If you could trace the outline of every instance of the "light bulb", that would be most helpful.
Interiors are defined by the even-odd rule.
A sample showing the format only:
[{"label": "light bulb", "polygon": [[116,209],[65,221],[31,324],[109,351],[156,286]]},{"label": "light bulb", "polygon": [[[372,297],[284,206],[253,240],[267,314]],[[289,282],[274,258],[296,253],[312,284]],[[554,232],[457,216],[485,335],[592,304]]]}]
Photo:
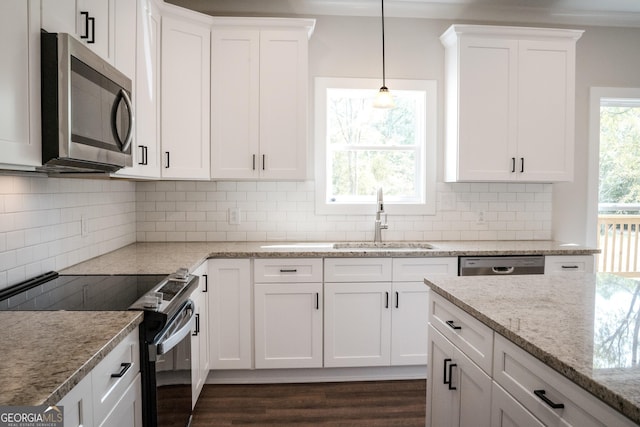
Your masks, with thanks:
[{"label": "light bulb", "polygon": [[377,94],[373,104],[374,108],[395,108],[395,103],[391,94],[386,86],[382,86]]}]

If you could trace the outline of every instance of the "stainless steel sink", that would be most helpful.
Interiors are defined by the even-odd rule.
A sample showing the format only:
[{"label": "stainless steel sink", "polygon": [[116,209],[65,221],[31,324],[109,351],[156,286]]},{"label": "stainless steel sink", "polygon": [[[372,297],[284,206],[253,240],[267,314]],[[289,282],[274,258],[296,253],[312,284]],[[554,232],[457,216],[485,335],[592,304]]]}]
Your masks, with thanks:
[{"label": "stainless steel sink", "polygon": [[370,242],[342,242],[338,243],[333,243],[333,249],[376,249],[385,250],[389,249],[406,250],[429,250],[434,249],[437,247],[425,242],[382,242],[378,243]]}]

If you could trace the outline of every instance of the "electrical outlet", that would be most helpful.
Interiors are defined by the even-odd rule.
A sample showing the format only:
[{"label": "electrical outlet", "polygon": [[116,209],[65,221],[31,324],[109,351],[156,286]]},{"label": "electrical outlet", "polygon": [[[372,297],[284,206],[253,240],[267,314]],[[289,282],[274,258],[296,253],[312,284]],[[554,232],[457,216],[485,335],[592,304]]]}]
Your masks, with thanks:
[{"label": "electrical outlet", "polygon": [[229,224],[234,225],[239,225],[241,221],[240,220],[240,215],[241,213],[240,208],[236,207],[232,208],[229,208],[228,217],[229,220]]},{"label": "electrical outlet", "polygon": [[483,211],[478,211],[477,220],[477,224],[484,224],[485,222],[485,212]]}]

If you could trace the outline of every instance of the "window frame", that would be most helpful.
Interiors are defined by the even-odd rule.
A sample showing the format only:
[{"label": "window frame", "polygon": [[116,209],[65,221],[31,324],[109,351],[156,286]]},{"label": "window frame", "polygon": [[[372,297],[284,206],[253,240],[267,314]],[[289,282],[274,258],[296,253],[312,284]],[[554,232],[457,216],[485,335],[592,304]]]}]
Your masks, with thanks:
[{"label": "window frame", "polygon": [[[327,162],[327,145],[326,141],[327,125],[327,89],[362,89],[371,90],[373,98],[380,83],[379,79],[369,78],[349,78],[315,77],[315,118],[314,122],[315,134],[315,161],[316,213],[327,215],[344,215],[348,214],[365,215],[375,213],[375,201],[356,203],[341,203],[331,204],[326,202],[327,180],[328,167]],[[425,129],[425,139],[423,149],[423,158],[416,162],[424,168],[425,182],[422,182],[425,203],[398,203],[385,199],[385,212],[392,215],[435,215],[436,209],[436,170],[437,162],[436,155],[438,119],[437,112],[437,81],[431,80],[387,79],[386,83],[393,95],[393,90],[423,91],[425,95],[425,111],[426,115],[423,125]]]}]

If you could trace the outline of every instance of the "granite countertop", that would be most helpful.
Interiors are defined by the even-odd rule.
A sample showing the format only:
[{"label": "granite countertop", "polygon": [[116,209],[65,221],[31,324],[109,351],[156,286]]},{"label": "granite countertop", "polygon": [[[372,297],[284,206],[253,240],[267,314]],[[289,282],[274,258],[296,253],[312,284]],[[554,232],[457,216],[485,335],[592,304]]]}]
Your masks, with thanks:
[{"label": "granite countertop", "polygon": [[0,312],[0,346],[2,353],[0,360],[0,405],[19,406],[44,405],[54,405],[72,389],[82,379],[120,342],[142,322],[143,313],[135,311],[103,312],[54,311],[38,312],[7,312]]},{"label": "granite countertop", "polygon": [[610,274],[560,273],[559,274],[499,277],[495,276],[438,278],[426,278],[425,282],[436,293],[442,296],[557,371],[628,417],[636,423],[640,423],[640,366],[634,356],[640,344],[633,337],[633,329],[640,327],[640,282]]},{"label": "granite countertop", "polygon": [[168,274],[182,267],[194,269],[205,259],[210,258],[305,257],[435,257],[460,256],[523,255],[582,255],[598,253],[598,249],[589,248],[552,241],[433,241],[434,249],[408,248],[352,248],[334,249],[332,242],[248,242],[136,243],[81,263],[61,271],[61,274]]}]

